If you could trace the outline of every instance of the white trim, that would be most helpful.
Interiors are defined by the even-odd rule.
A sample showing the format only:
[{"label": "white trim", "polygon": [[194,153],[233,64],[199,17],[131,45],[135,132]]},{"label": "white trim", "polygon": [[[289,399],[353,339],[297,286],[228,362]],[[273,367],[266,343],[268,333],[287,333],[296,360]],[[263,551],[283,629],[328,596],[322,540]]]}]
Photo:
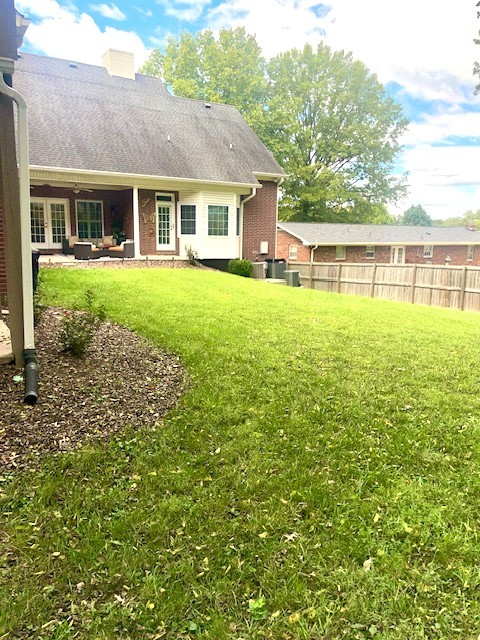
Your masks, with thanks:
[{"label": "white trim", "polygon": [[[373,260],[375,259],[376,249],[376,245],[365,245],[365,259],[369,260]],[[368,250],[370,247],[371,251],[369,252]],[[369,253],[374,255],[368,255]],[[373,248],[373,252],[372,250]]]},{"label": "white trim", "polygon": [[283,179],[287,177],[287,174],[283,173],[271,173],[259,171],[252,171],[253,175],[259,180],[265,179],[265,181],[272,181],[276,182],[280,180],[283,181]]},{"label": "white trim", "polygon": [[[261,184],[257,182],[253,183],[247,183],[220,181],[197,178],[184,178],[168,176],[155,176],[144,174],[136,174],[78,169],[55,167],[45,167],[37,165],[29,165],[30,172],[51,172],[55,174],[64,173],[91,177],[88,182],[95,182],[95,176],[104,177],[119,178],[133,182],[124,186],[130,187],[135,185],[138,180],[145,180],[151,182],[165,181],[177,183],[202,184],[225,186],[252,188],[262,188]],[[30,177],[36,179],[35,175]],[[42,175],[38,177],[42,180]]]},{"label": "white trim", "polygon": [[139,208],[139,204],[138,189],[135,185],[132,190],[133,206],[133,216],[134,238],[134,252],[136,257],[141,257],[140,234],[140,227]]},{"label": "white trim", "polygon": [[290,244],[288,248],[288,260],[291,261],[297,261],[298,259],[298,245],[294,244]]}]

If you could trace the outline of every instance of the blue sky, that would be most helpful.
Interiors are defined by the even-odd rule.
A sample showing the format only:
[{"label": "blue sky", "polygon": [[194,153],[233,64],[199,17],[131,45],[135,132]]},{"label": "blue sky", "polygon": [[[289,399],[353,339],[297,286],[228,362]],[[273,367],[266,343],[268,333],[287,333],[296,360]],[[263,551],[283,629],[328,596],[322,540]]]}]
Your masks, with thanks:
[{"label": "blue sky", "polygon": [[337,0],[162,0],[99,2],[85,0],[16,0],[17,9],[32,20],[22,50],[100,65],[102,53],[110,47],[134,51],[137,66],[141,65],[154,47],[162,47],[167,36],[187,30],[194,32],[209,27],[215,31],[223,27],[243,26],[257,38],[265,56],[269,57],[292,47],[301,48],[307,42],[314,44],[322,40],[335,49],[349,50],[378,76],[389,92],[403,107],[411,124],[403,138],[404,150],[396,163],[400,172],[408,171],[409,196],[396,207],[390,207],[391,213],[401,213],[412,204],[421,204],[434,219],[462,215],[469,209],[480,210],[480,98],[473,95],[472,61],[480,59],[480,47],[472,44],[480,29],[475,0],[457,0],[453,2],[432,0]]}]

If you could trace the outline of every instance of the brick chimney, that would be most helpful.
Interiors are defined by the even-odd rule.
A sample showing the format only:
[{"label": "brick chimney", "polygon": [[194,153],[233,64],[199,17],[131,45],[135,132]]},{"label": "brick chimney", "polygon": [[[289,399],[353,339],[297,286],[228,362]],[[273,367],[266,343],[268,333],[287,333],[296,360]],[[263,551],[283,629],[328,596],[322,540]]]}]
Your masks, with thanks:
[{"label": "brick chimney", "polygon": [[134,57],[133,53],[113,49],[109,49],[102,57],[102,63],[110,75],[130,79],[135,80]]}]

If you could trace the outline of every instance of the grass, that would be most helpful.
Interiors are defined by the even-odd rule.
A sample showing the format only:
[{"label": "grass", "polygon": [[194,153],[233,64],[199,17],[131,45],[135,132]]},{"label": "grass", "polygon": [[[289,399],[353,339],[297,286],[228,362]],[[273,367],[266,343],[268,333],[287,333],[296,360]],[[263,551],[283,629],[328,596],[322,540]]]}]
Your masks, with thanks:
[{"label": "grass", "polygon": [[476,638],[480,633],[480,574],[478,534],[480,522],[479,315],[271,286],[227,274],[202,271],[152,270],[52,270],[44,273],[51,303],[58,305],[81,303],[84,290],[92,288],[110,316],[181,356],[192,382],[188,394],[163,423],[139,433],[127,428],[123,437],[45,462],[36,475],[6,475],[1,478],[0,638],[173,638],[375,639]]}]

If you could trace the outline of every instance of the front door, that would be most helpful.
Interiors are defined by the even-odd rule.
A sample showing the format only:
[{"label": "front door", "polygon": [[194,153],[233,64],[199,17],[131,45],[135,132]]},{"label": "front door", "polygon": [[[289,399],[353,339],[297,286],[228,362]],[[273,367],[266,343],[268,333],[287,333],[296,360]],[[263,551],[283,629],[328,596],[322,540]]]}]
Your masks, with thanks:
[{"label": "front door", "polygon": [[164,196],[165,200],[160,200],[157,195],[157,206],[156,210],[157,218],[157,250],[176,250],[175,235],[175,225],[174,206],[173,202],[169,202],[165,199],[171,196]]},{"label": "front door", "polygon": [[391,249],[391,263],[394,264],[404,264],[405,262],[405,247],[403,246],[392,246]]},{"label": "front door", "polygon": [[53,249],[62,247],[62,240],[70,235],[69,201],[65,199],[32,198],[30,203],[31,217],[31,237],[32,247],[40,249],[44,248]]}]

